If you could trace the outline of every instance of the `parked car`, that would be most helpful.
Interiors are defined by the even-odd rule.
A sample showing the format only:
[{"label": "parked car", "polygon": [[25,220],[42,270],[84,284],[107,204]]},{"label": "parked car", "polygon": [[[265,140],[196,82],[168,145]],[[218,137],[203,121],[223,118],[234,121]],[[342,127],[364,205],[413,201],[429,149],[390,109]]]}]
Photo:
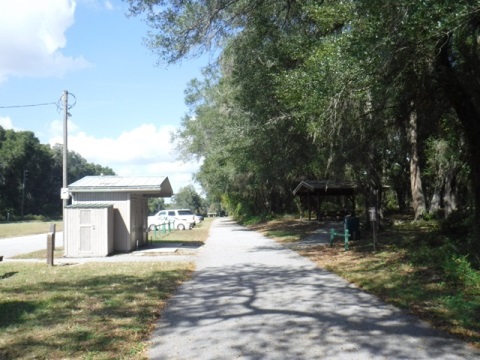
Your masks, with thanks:
[{"label": "parked car", "polygon": [[[195,225],[190,221],[180,219],[176,219],[172,221],[170,221],[170,228],[168,229],[175,229],[179,230],[192,229]],[[165,229],[167,229],[169,225],[168,226],[169,221],[165,220],[164,220],[160,222],[150,223],[148,227],[149,231],[159,230],[163,230],[165,225]]]},{"label": "parked car", "polygon": [[178,230],[191,229],[195,226],[195,218],[193,213],[188,209],[171,209],[167,210],[162,210],[158,212],[154,215],[148,217],[148,228],[151,230],[157,228],[163,224],[169,222],[173,223],[173,227]]},{"label": "parked car", "polygon": [[200,215],[195,214],[194,216],[195,218],[195,223],[197,224],[204,220],[204,217]]}]

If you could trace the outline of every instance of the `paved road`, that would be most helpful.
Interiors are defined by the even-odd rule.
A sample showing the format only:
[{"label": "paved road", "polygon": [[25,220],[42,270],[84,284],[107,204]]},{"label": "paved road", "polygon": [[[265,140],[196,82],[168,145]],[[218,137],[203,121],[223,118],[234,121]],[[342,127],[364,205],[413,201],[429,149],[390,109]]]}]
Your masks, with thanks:
[{"label": "paved road", "polygon": [[[2,255],[6,258],[11,257],[22,254],[28,253],[47,248],[47,234],[40,234],[4,239],[0,239],[0,255]],[[55,236],[55,243],[56,247],[63,247],[63,232],[57,232]]]},{"label": "paved road", "polygon": [[300,359],[480,359],[480,352],[476,351],[459,341],[448,338],[425,324],[397,309],[384,303],[349,284],[337,276],[318,268],[310,261],[266,238],[223,218],[214,221],[206,246],[200,251],[197,261],[197,269],[192,280],[183,284],[169,303],[152,340],[149,354],[151,359]]}]

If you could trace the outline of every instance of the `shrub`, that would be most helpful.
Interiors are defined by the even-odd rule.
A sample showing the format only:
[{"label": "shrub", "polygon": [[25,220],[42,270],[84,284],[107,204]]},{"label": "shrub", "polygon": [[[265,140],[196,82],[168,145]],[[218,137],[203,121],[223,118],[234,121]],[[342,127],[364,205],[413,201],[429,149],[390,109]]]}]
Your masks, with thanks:
[{"label": "shrub", "polygon": [[462,237],[467,238],[473,226],[473,219],[472,215],[473,214],[458,210],[451,213],[446,219],[441,222],[441,230],[444,234],[449,235],[455,235],[456,238]]},{"label": "shrub", "polygon": [[466,287],[474,292],[480,288],[480,274],[472,268],[471,264],[467,258],[467,256],[463,256],[454,254],[453,255],[447,256],[442,265],[445,276],[445,280],[453,285],[458,286]]}]

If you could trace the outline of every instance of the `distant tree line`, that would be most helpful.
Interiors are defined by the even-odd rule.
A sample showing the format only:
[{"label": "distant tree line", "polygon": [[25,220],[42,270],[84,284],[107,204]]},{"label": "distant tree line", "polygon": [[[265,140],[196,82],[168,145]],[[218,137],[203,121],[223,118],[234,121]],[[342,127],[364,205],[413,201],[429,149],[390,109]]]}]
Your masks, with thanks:
[{"label": "distant tree line", "polygon": [[[62,201],[60,197],[60,191],[62,187],[63,161],[63,145],[50,146],[39,142],[32,131],[23,131],[6,130],[0,126],[0,219],[17,219],[29,215],[57,216],[62,214]],[[113,169],[89,163],[76,152],[68,151],[68,181],[71,183],[87,175],[114,175]]]}]

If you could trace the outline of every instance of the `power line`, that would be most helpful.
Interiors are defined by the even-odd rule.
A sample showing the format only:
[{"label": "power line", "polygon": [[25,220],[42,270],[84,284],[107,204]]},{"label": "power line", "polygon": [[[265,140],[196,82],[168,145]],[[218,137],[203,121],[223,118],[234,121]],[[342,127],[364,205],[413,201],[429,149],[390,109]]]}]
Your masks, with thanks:
[{"label": "power line", "polygon": [[[35,107],[52,105],[56,105],[58,110],[62,108],[62,101],[63,94],[57,102],[41,103],[36,104],[16,105],[4,106],[0,106],[0,109],[17,108]],[[74,98],[74,100],[73,104],[69,105],[68,108],[69,109],[75,106],[76,104],[76,98],[74,94],[70,93],[67,94],[70,95]]]},{"label": "power line", "polygon": [[9,108],[16,108],[33,107],[41,106],[52,105],[57,105],[57,102],[51,103],[44,103],[36,104],[20,105],[2,106],[0,106],[0,108],[4,109]]}]

